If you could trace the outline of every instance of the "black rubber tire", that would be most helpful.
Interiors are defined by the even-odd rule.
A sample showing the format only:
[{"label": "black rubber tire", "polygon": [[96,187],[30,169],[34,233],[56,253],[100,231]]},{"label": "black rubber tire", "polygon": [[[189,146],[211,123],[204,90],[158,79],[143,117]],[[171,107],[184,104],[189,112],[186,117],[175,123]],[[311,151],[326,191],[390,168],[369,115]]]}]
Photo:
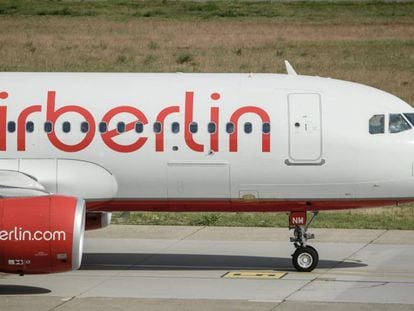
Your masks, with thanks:
[{"label": "black rubber tire", "polygon": [[[292,261],[293,265],[297,271],[302,272],[310,272],[316,268],[318,264],[319,260],[319,257],[318,253],[315,248],[314,248],[310,246],[305,246],[307,247],[298,247],[292,257]],[[301,263],[301,260],[307,255],[307,259],[311,259],[311,262],[309,264],[305,264]]]},{"label": "black rubber tire", "polygon": [[311,249],[315,252],[316,256],[316,261],[318,264],[319,260],[319,255],[316,249],[313,247],[309,245],[307,247]]}]

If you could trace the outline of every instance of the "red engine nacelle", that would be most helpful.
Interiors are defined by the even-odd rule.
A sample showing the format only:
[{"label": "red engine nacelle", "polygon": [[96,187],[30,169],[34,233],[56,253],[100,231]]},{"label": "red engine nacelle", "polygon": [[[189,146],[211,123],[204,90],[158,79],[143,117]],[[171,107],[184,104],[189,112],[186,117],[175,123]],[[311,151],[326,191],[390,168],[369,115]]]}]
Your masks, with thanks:
[{"label": "red engine nacelle", "polygon": [[48,196],[21,198],[8,198],[0,199],[0,271],[8,273],[30,274],[43,273],[51,273],[69,271],[80,267],[82,256],[85,225],[85,204],[83,200],[72,197],[54,195]]}]

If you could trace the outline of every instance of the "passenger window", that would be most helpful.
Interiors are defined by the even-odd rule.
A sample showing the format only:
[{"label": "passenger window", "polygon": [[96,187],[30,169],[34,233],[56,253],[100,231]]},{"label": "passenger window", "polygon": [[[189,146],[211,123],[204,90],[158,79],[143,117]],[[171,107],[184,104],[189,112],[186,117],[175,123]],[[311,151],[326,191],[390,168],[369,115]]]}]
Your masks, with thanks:
[{"label": "passenger window", "polygon": [[411,127],[401,114],[390,114],[389,117],[389,132],[392,133],[397,133],[411,129]]},{"label": "passenger window", "polygon": [[198,129],[198,124],[196,122],[192,122],[191,124],[190,122],[190,128],[189,128],[191,133],[197,133]]},{"label": "passenger window", "polygon": [[404,115],[408,120],[411,124],[412,125],[414,126],[414,113],[404,113]]},{"label": "passenger window", "polygon": [[34,123],[32,121],[28,121],[26,124],[26,131],[30,133],[32,133],[34,130]]},{"label": "passenger window", "polygon": [[226,124],[226,132],[230,134],[233,133],[234,129],[234,124],[230,122]]},{"label": "passenger window", "polygon": [[99,125],[99,131],[100,133],[104,133],[107,132],[107,123],[105,122],[100,122]]},{"label": "passenger window", "polygon": [[252,133],[252,123],[248,122],[244,124],[244,129],[245,133],[249,134]]},{"label": "passenger window", "polygon": [[9,121],[7,125],[8,132],[12,133],[15,132],[16,128],[16,123],[13,121]]},{"label": "passenger window", "polygon": [[209,124],[208,122],[208,131],[211,135],[212,134],[216,132],[216,124],[214,122],[210,122]]},{"label": "passenger window", "polygon": [[270,132],[270,123],[266,122],[267,123],[263,123],[262,128],[262,132],[265,134],[269,134]]},{"label": "passenger window", "polygon": [[70,132],[71,126],[70,122],[66,121],[64,122],[63,122],[62,126],[62,130],[65,134],[66,133]]},{"label": "passenger window", "polygon": [[171,126],[171,129],[172,133],[179,133],[180,128],[180,124],[177,122],[173,122]]},{"label": "passenger window", "polygon": [[143,123],[139,122],[138,121],[135,125],[135,129],[136,133],[142,133],[143,131]]},{"label": "passenger window", "polygon": [[118,122],[117,125],[117,129],[118,133],[122,133],[125,132],[125,123],[123,122]]},{"label": "passenger window", "polygon": [[384,115],[375,115],[371,117],[369,121],[369,133],[372,134],[377,134],[384,133],[385,124],[384,119]]},{"label": "passenger window", "polygon": [[89,130],[89,123],[85,121],[81,123],[81,132],[83,133],[87,133]]},{"label": "passenger window", "polygon": [[155,122],[153,126],[153,129],[155,133],[161,133],[162,129],[162,125],[161,122]]},{"label": "passenger window", "polygon": [[48,121],[47,120],[44,124],[44,131],[47,133],[51,133],[53,130],[53,126],[52,122]]}]

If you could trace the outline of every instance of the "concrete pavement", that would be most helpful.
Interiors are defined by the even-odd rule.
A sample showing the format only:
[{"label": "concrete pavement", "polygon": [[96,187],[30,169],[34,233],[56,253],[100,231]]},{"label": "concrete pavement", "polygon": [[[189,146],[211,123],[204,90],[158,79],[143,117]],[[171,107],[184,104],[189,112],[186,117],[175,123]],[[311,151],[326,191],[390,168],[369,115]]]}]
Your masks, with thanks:
[{"label": "concrete pavement", "polygon": [[[79,271],[53,275],[23,276],[0,274],[0,310],[133,310],[315,310],[328,307],[333,310],[357,309],[362,310],[414,310],[414,231],[359,230],[313,229],[317,239],[311,245],[318,249],[321,263],[312,273],[298,273],[292,269],[290,255],[294,248],[288,240],[291,232],[281,228],[250,228],[135,226],[114,225],[102,230],[87,232],[83,265]],[[260,272],[273,270],[287,273],[280,279],[252,278],[222,278],[228,272],[256,271]]]}]

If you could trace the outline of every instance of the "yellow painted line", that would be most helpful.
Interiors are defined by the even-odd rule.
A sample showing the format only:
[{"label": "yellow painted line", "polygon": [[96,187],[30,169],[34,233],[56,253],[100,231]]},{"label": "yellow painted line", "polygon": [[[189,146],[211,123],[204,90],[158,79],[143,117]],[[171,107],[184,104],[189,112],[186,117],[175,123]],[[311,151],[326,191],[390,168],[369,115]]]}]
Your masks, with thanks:
[{"label": "yellow painted line", "polygon": [[237,278],[258,279],[280,279],[287,274],[286,272],[272,271],[267,270],[263,271],[255,271],[247,270],[243,271],[229,271],[221,277],[226,278]]}]

